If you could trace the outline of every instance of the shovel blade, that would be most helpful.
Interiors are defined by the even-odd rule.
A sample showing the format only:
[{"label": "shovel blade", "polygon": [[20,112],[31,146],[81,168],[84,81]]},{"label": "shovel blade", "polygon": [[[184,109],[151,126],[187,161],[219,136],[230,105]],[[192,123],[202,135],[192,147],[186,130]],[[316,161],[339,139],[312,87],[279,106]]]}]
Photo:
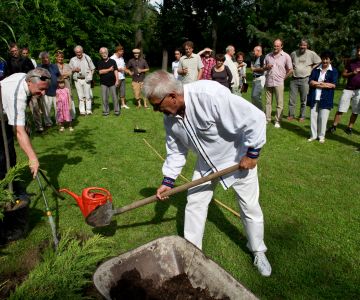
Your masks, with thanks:
[{"label": "shovel blade", "polygon": [[108,201],[104,204],[99,206],[92,211],[86,218],[86,223],[91,226],[94,227],[101,227],[108,226],[111,222],[111,220],[114,214],[114,211],[112,206],[112,202]]}]

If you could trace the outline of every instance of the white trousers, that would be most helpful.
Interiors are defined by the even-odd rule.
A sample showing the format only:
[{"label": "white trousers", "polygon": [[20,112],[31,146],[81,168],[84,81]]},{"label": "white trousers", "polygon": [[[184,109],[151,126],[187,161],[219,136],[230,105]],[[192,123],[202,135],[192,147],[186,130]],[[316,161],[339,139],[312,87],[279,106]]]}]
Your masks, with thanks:
[{"label": "white trousers", "polygon": [[54,96],[50,96],[44,95],[42,98],[44,110],[44,117],[45,125],[48,126],[52,126],[53,123],[51,119],[51,109],[53,105],[54,107],[54,115],[56,115],[56,97]]},{"label": "white trousers", "polygon": [[254,78],[252,88],[251,99],[253,104],[261,110],[263,110],[262,97],[262,92],[264,88],[265,84],[265,76],[259,76],[261,77]]},{"label": "white trousers", "polygon": [[314,106],[311,110],[311,117],[310,115],[311,121],[311,138],[316,139],[318,138],[321,139],[325,138],[327,123],[330,111],[329,109],[320,109],[319,106],[319,101],[316,101]]},{"label": "white trousers", "polygon": [[[259,189],[257,173],[257,168],[253,168],[243,177],[238,179],[232,187],[235,190],[240,210],[241,219],[244,226],[248,241],[247,246],[251,252],[265,252],[267,249],[264,243],[264,227],[263,214],[258,200],[259,196]],[[187,204],[185,210],[185,214],[184,237],[200,249],[202,249],[202,242],[208,210],[208,206],[213,196],[213,192],[218,180],[205,183],[193,188],[189,189],[187,199]],[[200,169],[198,163],[193,175],[193,180],[197,179],[201,177]]]},{"label": "white trousers", "polygon": [[92,111],[91,105],[92,107],[91,95],[91,85],[84,80],[86,79],[79,79],[75,81],[75,86],[77,91],[79,102],[79,108],[80,114],[84,114],[93,112]]}]

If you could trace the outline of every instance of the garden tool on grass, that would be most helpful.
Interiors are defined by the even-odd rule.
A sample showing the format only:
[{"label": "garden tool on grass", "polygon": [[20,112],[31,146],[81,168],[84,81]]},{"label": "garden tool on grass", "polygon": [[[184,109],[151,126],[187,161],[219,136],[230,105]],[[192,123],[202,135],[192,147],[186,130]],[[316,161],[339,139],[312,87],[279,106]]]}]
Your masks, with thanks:
[{"label": "garden tool on grass", "polygon": [[[109,225],[113,216],[123,213],[156,201],[158,200],[155,194],[149,197],[132,203],[123,207],[113,209],[112,202],[108,201],[105,203],[97,207],[91,212],[86,216],[86,221],[88,225],[95,227],[101,227]],[[169,196],[189,189],[211,180],[218,178],[222,176],[239,170],[239,164],[235,165],[209,175],[190,182],[184,184],[162,193],[162,196]]]},{"label": "garden tool on grass", "polygon": [[48,202],[45,195],[44,189],[41,182],[38,174],[37,173],[36,178],[38,183],[44,200],[46,210],[46,214],[48,217],[50,225],[52,232],[55,248],[56,250],[59,242],[56,231],[56,227],[52,213],[48,205]]},{"label": "garden tool on grass", "polygon": [[41,175],[45,181],[51,188],[56,195],[58,197],[63,200],[66,198],[61,194],[60,193],[51,183],[44,173],[40,168],[38,171]]},{"label": "garden tool on grass", "polygon": [[136,125],[134,129],[134,132],[137,133],[145,133],[146,131],[147,130],[143,129],[140,128]]}]

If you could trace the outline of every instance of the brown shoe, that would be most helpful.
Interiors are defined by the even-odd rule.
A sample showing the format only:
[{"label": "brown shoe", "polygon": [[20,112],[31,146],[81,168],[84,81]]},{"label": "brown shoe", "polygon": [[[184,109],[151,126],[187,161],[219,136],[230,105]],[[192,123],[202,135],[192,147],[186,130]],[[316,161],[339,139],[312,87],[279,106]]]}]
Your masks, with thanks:
[{"label": "brown shoe", "polygon": [[299,122],[304,122],[305,120],[305,118],[299,118]]},{"label": "brown shoe", "polygon": [[292,116],[288,116],[287,119],[289,121],[293,121],[294,117]]}]

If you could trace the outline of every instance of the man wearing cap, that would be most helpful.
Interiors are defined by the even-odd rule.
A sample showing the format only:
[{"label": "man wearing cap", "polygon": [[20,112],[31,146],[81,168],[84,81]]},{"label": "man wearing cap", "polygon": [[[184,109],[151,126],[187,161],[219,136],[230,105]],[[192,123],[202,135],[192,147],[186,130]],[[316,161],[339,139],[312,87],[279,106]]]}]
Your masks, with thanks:
[{"label": "man wearing cap", "polygon": [[212,49],[208,48],[204,48],[206,49],[201,50],[198,54],[201,58],[203,65],[204,66],[202,75],[201,79],[204,79],[211,80],[211,69],[215,66],[216,62],[215,58],[211,56],[212,52]]},{"label": "man wearing cap", "polygon": [[[149,67],[145,59],[140,57],[140,54],[141,50],[137,48],[136,48],[132,50],[134,57],[135,58],[130,59],[127,64],[126,67],[126,73],[132,76],[132,85],[134,96],[137,102],[137,107],[139,108],[142,106],[141,103],[142,96],[141,91],[143,83],[145,77],[145,73],[149,71]],[[148,108],[147,101],[144,97],[143,99],[144,103],[144,108]]]},{"label": "man wearing cap", "polygon": [[185,83],[193,82],[202,78],[202,75],[204,67],[200,57],[198,54],[193,53],[194,44],[190,41],[188,41],[183,44],[183,47],[185,51],[185,55],[180,58],[179,66],[178,68],[178,72],[182,77],[182,81],[185,85]]}]

